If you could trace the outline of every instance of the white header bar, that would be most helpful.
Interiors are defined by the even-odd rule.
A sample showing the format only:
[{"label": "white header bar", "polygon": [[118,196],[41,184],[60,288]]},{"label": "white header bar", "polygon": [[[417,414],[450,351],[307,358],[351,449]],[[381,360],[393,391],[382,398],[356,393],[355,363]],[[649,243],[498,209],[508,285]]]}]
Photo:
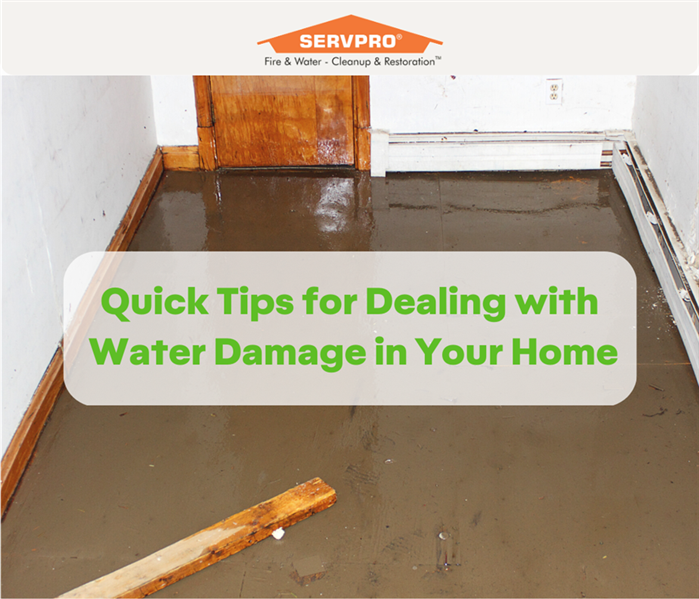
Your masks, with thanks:
[{"label": "white header bar", "polygon": [[[10,75],[165,74],[307,75],[388,74],[596,74],[683,75],[697,71],[698,5],[694,2],[201,2],[2,2],[3,70]],[[376,45],[361,54],[346,54],[338,43],[338,53],[277,53],[266,40],[352,15],[444,43],[429,43],[422,54],[391,54]],[[316,57],[317,61],[296,61],[297,57]],[[346,46],[358,40],[345,37]],[[319,44],[328,44],[327,38],[318,38]]]}]

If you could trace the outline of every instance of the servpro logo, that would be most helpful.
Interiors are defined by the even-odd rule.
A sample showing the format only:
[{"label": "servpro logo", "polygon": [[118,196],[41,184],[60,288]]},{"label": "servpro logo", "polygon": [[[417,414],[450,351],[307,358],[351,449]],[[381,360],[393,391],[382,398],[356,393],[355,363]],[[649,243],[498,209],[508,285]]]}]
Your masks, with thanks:
[{"label": "servpro logo", "polygon": [[398,53],[404,54],[424,52],[430,42],[442,45],[440,41],[352,15],[343,17],[303,29],[258,42],[258,44],[270,43],[276,53]]}]

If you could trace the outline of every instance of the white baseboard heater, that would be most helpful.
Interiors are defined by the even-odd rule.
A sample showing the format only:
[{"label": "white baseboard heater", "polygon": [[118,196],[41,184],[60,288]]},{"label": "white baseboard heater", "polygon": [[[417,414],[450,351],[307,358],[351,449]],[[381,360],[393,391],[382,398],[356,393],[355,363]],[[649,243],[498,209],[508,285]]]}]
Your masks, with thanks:
[{"label": "white baseboard heater", "polygon": [[371,176],[383,177],[389,172],[520,171],[586,170],[611,168],[627,201],[646,251],[657,274],[688,354],[695,376],[699,380],[699,288],[689,269],[687,253],[672,224],[666,208],[631,132],[615,131],[592,133],[485,133],[393,134],[379,130],[372,130],[371,145]]}]

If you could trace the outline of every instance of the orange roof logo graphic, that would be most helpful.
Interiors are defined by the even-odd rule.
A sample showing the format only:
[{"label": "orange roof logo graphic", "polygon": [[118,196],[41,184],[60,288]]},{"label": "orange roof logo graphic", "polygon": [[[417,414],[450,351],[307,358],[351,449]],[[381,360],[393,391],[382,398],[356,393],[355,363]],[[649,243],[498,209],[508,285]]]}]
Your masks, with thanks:
[{"label": "orange roof logo graphic", "polygon": [[276,53],[423,53],[430,42],[441,45],[441,41],[419,35],[393,27],[352,15],[344,17],[258,42],[258,44],[270,43]]}]

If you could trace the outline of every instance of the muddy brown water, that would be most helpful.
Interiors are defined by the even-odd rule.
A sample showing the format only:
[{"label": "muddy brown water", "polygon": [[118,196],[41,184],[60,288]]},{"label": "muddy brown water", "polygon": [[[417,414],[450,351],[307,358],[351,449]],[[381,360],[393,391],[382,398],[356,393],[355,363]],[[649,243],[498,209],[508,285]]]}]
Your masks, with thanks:
[{"label": "muddy brown water", "polygon": [[318,475],[337,490],[337,505],[288,529],[280,542],[270,538],[156,593],[163,597],[492,597],[699,596],[697,509],[697,385],[675,325],[618,186],[609,171],[587,172],[471,174],[389,174],[384,180],[344,171],[303,172],[166,173],[131,246],[131,250],[434,250],[604,250],[620,254],[632,264],[638,279],[638,381],[631,397],[614,407],[133,407],[86,407],[62,393],[2,526],[2,594],[6,597],[52,597],[98,577]]}]

